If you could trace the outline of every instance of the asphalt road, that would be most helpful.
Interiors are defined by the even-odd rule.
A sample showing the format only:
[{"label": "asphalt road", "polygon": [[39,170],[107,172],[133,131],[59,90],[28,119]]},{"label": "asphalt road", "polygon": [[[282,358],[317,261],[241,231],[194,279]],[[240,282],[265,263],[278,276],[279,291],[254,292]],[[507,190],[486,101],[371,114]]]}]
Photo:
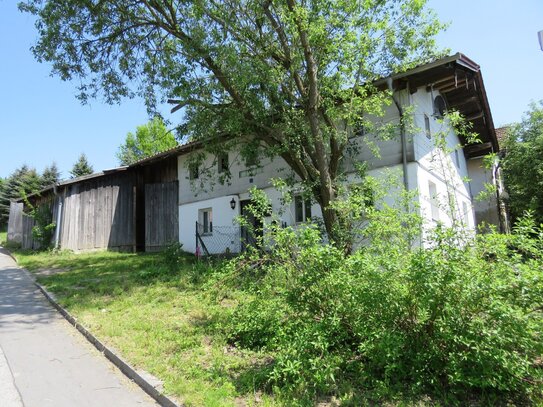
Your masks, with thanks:
[{"label": "asphalt road", "polygon": [[144,407],[159,406],[156,402],[123,375],[101,354],[80,335],[46,300],[34,285],[30,276],[16,265],[12,258],[0,248],[0,407],[109,407]]}]

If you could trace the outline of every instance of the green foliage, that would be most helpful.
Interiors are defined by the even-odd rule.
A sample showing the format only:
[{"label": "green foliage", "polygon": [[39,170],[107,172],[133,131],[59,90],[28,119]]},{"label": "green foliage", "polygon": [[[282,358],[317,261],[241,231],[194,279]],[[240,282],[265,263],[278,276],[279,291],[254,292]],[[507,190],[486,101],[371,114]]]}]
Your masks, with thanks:
[{"label": "green foliage", "polygon": [[25,165],[15,170],[8,178],[6,178],[0,187],[0,225],[7,225],[9,214],[11,201],[20,199],[27,195],[38,192],[43,187],[42,179],[35,169]]},{"label": "green foliage", "polygon": [[156,154],[174,147],[178,144],[172,132],[167,129],[162,119],[157,116],[146,124],[137,127],[135,134],[131,132],[127,134],[125,142],[120,146],[117,155],[120,165],[128,165],[145,158]]},{"label": "green foliage", "polygon": [[170,244],[163,250],[162,254],[162,258],[165,265],[169,270],[174,271],[178,271],[183,263],[186,261],[187,254],[182,248],[182,244],[178,242],[175,242]]},{"label": "green foliage", "polygon": [[[181,400],[184,405],[214,407],[246,405],[260,405],[270,407],[277,405],[269,395],[259,393],[254,385],[254,377],[259,374],[258,366],[266,361],[263,354],[238,350],[227,344],[222,333],[223,322],[230,318],[235,301],[231,298],[217,301],[206,284],[207,279],[221,270],[221,263],[210,263],[199,261],[193,256],[187,256],[177,271],[171,272],[163,263],[163,253],[134,253],[100,252],[75,254],[67,251],[30,252],[14,251],[19,264],[35,274],[39,282],[52,292],[65,308],[107,345],[114,348],[130,363],[158,377],[164,384],[164,392]],[[231,290],[232,297],[244,294],[236,290]]]},{"label": "green foliage", "polygon": [[85,154],[81,153],[78,159],[74,164],[71,171],[70,170],[71,178],[76,178],[81,176],[93,174],[94,170],[93,168],[90,164]]},{"label": "green foliage", "polygon": [[32,205],[27,198],[25,194],[23,197],[25,204],[26,211],[25,211],[24,215],[32,218],[34,222],[32,229],[32,237],[38,244],[38,248],[41,250],[45,250],[50,248],[52,243],[52,238],[56,227],[56,223],[52,221],[52,211],[49,203],[41,203],[36,205]]},{"label": "green foliage", "polygon": [[[37,60],[51,62],[54,73],[66,80],[78,80],[81,101],[100,95],[109,103],[118,103],[125,97],[142,96],[151,112],[156,110],[157,104],[170,98],[182,115],[181,133],[191,139],[203,141],[205,146],[221,143],[225,136],[268,156],[282,158],[322,209],[326,231],[334,244],[348,246],[333,225],[350,224],[330,205],[337,199],[344,171],[342,166],[354,128],[367,124],[369,116],[382,116],[391,94],[373,87],[373,81],[435,59],[443,53],[436,51],[435,35],[443,28],[432,11],[427,9],[425,0],[388,0],[348,1],[344,0],[278,1],[239,0],[224,2],[191,1],[174,3],[137,1],[128,6],[124,0],[113,0],[96,4],[81,0],[26,0],[19,3],[19,8],[36,16],[38,40],[33,50]],[[398,135],[393,124],[384,127],[384,133]]]},{"label": "green foliage", "polygon": [[4,227],[0,227],[0,246],[5,246],[7,242],[7,229]]},{"label": "green foliage", "polygon": [[228,328],[232,343],[247,349],[263,349],[274,354],[274,361],[264,382],[288,399],[311,404],[325,396],[333,396],[349,405],[399,397],[429,397],[447,404],[464,404],[478,400],[484,403],[508,402],[515,403],[541,402],[543,373],[541,365],[543,322],[543,231],[528,218],[522,221],[512,235],[488,234],[471,241],[457,231],[437,228],[427,239],[427,248],[409,248],[419,222],[396,224],[393,209],[385,208],[368,214],[370,244],[347,257],[337,248],[323,243],[318,230],[310,225],[297,230],[276,228],[272,233],[273,249],[258,255],[254,252],[236,260],[232,267],[249,276],[255,263],[262,269],[248,290],[252,293],[236,310]]},{"label": "green foliage", "polygon": [[54,184],[60,181],[60,172],[55,162],[53,162],[50,166],[46,167],[43,172],[41,178],[41,188],[43,189],[49,187]]},{"label": "green foliage", "polygon": [[505,154],[501,161],[506,189],[509,194],[508,207],[514,223],[523,217],[524,211],[533,211],[536,221],[542,223],[543,219],[543,100],[538,103],[532,103],[521,123],[514,124],[510,127],[504,144]]}]

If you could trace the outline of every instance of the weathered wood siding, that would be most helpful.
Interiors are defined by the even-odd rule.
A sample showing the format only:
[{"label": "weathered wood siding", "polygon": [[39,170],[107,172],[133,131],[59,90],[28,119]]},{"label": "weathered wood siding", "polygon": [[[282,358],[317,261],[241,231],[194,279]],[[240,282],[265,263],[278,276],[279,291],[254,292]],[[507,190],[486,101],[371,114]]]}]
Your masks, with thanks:
[{"label": "weathered wood siding", "polygon": [[145,185],[145,251],[157,251],[161,250],[169,244],[179,241],[178,232],[178,181],[171,182]]},{"label": "weathered wood siding", "polygon": [[7,241],[11,243],[17,243],[21,245],[23,236],[23,203],[11,202],[10,205],[10,210],[8,224],[7,237]]},{"label": "weathered wood siding", "polygon": [[34,225],[34,220],[30,217],[26,215],[23,215],[22,222],[22,249],[35,249],[39,248],[37,244],[33,239],[32,233],[32,229]]},{"label": "weathered wood siding", "polygon": [[[53,223],[57,224],[58,221],[57,216],[58,214],[57,209],[59,201],[59,198],[49,194],[48,195],[34,199],[32,204],[37,208],[46,212],[47,216],[45,220],[46,224]],[[32,217],[22,211],[22,242],[21,247],[24,249],[31,249],[36,250],[41,248],[40,242],[34,239],[32,231],[36,223]],[[52,244],[54,239],[54,230],[53,230],[49,244]],[[30,212],[30,208],[25,206],[26,212]]]},{"label": "weathered wood siding", "polygon": [[[136,196],[136,238],[138,251],[156,251],[162,249],[173,240],[178,240],[178,210],[177,206],[178,196],[169,195],[172,190],[178,191],[177,164],[177,157],[174,156],[138,165],[130,170],[135,171],[137,179]],[[175,210],[175,217],[169,214]]]},{"label": "weathered wood siding", "polygon": [[[178,241],[178,202],[177,157],[167,158],[134,166],[125,170],[121,169],[80,180],[68,181],[46,191],[41,195],[36,195],[31,198],[33,206],[47,205],[52,221],[56,224],[58,230],[53,232],[52,243],[56,243],[55,236],[58,231],[58,248],[77,251],[87,251],[105,249],[129,251],[142,250],[157,251],[174,241]],[[33,219],[23,214],[21,220],[21,237],[23,248],[38,249],[40,245],[32,239]]]},{"label": "weathered wood siding", "polygon": [[134,174],[128,173],[109,175],[79,183],[68,185],[64,189],[62,218],[60,236],[60,248],[77,251],[86,251],[100,249],[127,250],[134,250],[135,244],[135,225]]}]

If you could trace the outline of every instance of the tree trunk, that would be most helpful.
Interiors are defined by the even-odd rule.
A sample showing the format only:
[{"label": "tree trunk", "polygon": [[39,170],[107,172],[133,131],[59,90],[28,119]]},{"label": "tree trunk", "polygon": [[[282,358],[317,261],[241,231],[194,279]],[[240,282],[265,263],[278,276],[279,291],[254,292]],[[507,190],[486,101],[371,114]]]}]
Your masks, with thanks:
[{"label": "tree trunk", "polygon": [[330,182],[330,186],[322,185],[320,189],[320,194],[317,200],[321,209],[324,225],[330,244],[343,251],[346,256],[352,252],[353,244],[351,236],[348,229],[348,224],[344,220],[341,213],[336,209],[330,206],[336,198],[334,188]]}]

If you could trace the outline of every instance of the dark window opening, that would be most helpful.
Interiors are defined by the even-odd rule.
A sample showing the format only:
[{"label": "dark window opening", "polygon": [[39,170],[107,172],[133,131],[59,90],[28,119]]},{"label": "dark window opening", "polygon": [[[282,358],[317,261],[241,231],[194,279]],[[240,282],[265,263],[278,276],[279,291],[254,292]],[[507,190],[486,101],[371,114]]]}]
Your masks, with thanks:
[{"label": "dark window opening", "polygon": [[426,136],[429,140],[431,137],[430,120],[429,116],[425,114],[424,116],[425,126],[425,130]]},{"label": "dark window opening", "polygon": [[198,165],[190,165],[189,168],[189,177],[191,180],[198,179],[199,177],[199,169]]},{"label": "dark window opening", "polygon": [[229,160],[228,153],[223,153],[218,156],[218,171],[219,173],[228,172],[229,170]]},{"label": "dark window opening", "polygon": [[295,211],[295,219],[296,223],[301,223],[310,220],[312,215],[311,210],[311,203],[309,199],[304,199],[301,195],[297,195],[294,199]]}]

